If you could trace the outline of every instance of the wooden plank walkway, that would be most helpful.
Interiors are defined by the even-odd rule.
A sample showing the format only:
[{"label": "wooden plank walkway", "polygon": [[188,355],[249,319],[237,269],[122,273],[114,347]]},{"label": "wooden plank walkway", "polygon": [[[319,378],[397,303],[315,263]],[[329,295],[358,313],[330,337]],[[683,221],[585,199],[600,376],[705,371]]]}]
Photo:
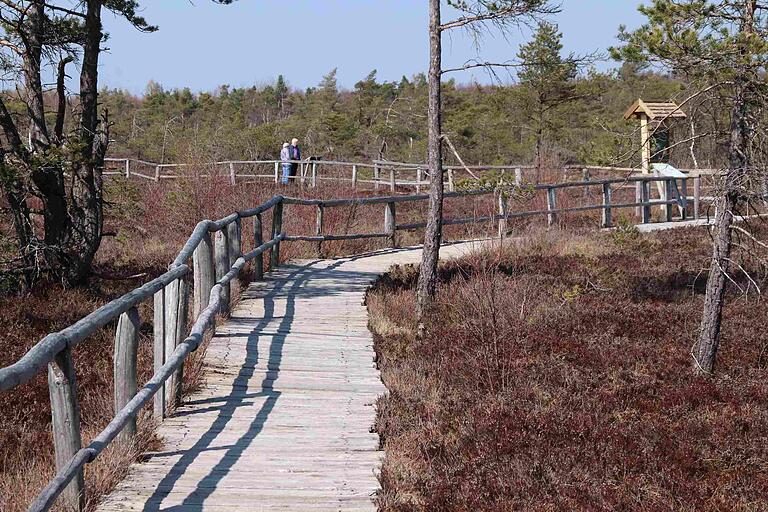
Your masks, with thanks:
[{"label": "wooden plank walkway", "polygon": [[[148,454],[145,462],[134,465],[118,488],[97,508],[103,512],[149,511],[204,512],[293,510],[300,511],[376,510],[373,499],[378,487],[377,475],[381,456],[377,434],[370,432],[375,418],[374,400],[385,391],[373,362],[372,336],[367,328],[367,312],[363,303],[365,291],[373,280],[392,265],[419,262],[421,250],[415,249],[385,251],[346,259],[293,262],[250,286],[226,323],[219,326],[206,354],[206,375],[203,387],[160,426],[159,433],[165,441],[165,451]],[[470,242],[443,247],[444,258],[466,253],[480,243]]]}]

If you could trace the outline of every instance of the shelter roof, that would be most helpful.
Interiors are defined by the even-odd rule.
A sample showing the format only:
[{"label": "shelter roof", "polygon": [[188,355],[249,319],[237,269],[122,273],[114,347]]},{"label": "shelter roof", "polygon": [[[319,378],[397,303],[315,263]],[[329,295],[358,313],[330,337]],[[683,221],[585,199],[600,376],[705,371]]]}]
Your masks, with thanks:
[{"label": "shelter roof", "polygon": [[624,115],[625,120],[634,117],[638,117],[643,114],[647,116],[650,120],[657,120],[671,118],[685,118],[686,115],[675,102],[646,102],[641,99],[637,99],[629,108]]}]

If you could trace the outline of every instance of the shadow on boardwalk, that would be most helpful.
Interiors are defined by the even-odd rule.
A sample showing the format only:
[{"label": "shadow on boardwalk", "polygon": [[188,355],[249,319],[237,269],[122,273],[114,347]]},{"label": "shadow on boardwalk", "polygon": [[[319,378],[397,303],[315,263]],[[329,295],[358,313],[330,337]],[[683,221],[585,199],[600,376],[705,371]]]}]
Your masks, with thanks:
[{"label": "shadow on boardwalk", "polygon": [[[186,405],[211,405],[180,413],[174,416],[190,416],[219,410],[218,416],[191,448],[185,450],[157,453],[153,458],[182,455],[158,483],[156,489],[144,504],[144,511],[203,511],[206,501],[215,491],[254,440],[262,431],[281,394],[274,385],[279,376],[285,341],[291,330],[295,315],[297,297],[330,297],[366,285],[378,276],[374,273],[341,271],[336,268],[351,259],[344,259],[322,268],[315,268],[316,261],[302,265],[287,265],[281,268],[280,274],[271,279],[273,286],[266,294],[257,290],[248,289],[243,299],[264,299],[264,316],[253,325],[248,335],[244,362],[233,381],[230,395],[190,401]],[[173,490],[178,481],[203,452],[222,451],[221,457],[196,484],[196,488],[188,494],[181,504],[173,506],[162,506],[163,501]],[[258,397],[266,399],[255,413],[247,431],[232,444],[213,447],[215,439],[225,431],[237,408],[254,406],[248,399]],[[266,364],[263,368],[266,372],[261,384],[261,391],[248,394],[247,389],[260,361],[259,341],[263,331],[279,318],[278,328],[262,335],[271,337]],[[233,317],[227,325],[236,327],[250,324],[249,318]],[[285,300],[285,313],[281,318],[275,316],[277,300]],[[323,276],[332,273],[336,274],[335,283],[323,283]],[[217,338],[228,337],[229,333],[213,337],[212,344],[217,342]],[[338,276],[340,272],[343,278],[339,281]]]}]

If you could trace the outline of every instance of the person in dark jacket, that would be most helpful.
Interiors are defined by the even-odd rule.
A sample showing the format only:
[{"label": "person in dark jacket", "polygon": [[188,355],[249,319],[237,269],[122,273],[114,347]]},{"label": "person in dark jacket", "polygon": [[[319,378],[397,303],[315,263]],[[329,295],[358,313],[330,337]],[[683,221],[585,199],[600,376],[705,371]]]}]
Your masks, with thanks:
[{"label": "person in dark jacket", "polygon": [[[301,160],[301,152],[297,142],[299,142],[297,138],[292,138],[289,148],[290,159],[296,161]],[[293,162],[291,165],[290,177],[295,177],[298,173],[299,164],[297,162]]]}]

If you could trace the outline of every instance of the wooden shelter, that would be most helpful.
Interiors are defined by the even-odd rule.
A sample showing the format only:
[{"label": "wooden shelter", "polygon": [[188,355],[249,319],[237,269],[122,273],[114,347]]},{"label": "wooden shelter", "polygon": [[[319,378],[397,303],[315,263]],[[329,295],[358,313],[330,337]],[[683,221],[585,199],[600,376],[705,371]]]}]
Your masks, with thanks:
[{"label": "wooden shelter", "polygon": [[[649,173],[653,155],[667,154],[663,151],[669,146],[668,128],[666,128],[668,120],[686,118],[685,114],[675,102],[646,102],[641,99],[637,99],[624,114],[625,119],[635,118],[640,120],[642,172]],[[652,156],[651,145],[656,142],[656,147]],[[648,128],[654,124],[652,131]]]}]

